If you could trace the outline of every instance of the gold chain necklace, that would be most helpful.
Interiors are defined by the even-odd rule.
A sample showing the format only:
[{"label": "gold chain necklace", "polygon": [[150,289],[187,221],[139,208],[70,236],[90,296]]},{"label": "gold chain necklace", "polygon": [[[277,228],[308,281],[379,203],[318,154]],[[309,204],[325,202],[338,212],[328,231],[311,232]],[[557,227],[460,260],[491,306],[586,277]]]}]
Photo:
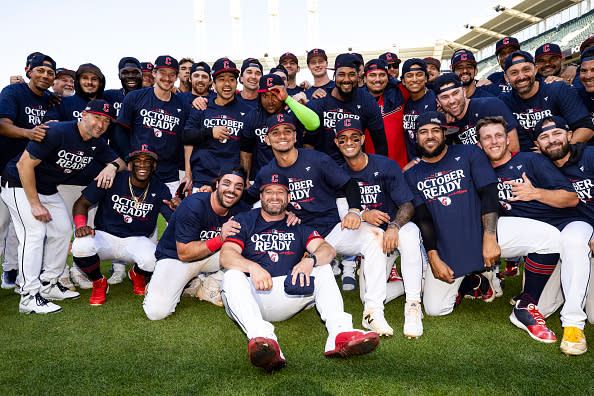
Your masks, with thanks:
[{"label": "gold chain necklace", "polygon": [[135,205],[134,203],[135,208],[139,208],[141,204],[145,201],[150,186],[150,182],[149,180],[148,184],[143,193],[140,197],[136,197],[134,194],[132,185],[131,181],[131,177],[129,177],[129,187],[131,195],[135,203]]}]

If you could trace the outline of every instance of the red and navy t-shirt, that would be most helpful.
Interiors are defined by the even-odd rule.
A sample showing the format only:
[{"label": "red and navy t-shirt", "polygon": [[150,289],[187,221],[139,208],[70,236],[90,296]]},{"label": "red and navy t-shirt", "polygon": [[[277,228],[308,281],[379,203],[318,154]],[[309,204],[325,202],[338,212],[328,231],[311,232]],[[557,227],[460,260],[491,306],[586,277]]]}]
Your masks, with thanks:
[{"label": "red and navy t-shirt", "polygon": [[178,162],[184,155],[182,140],[182,135],[186,121],[188,115],[181,100],[175,95],[171,95],[171,99],[167,102],[158,99],[154,93],[154,88],[147,88],[129,92],[125,97],[117,121],[121,124],[131,129],[130,134],[130,147],[141,147],[146,144],[150,149],[159,155],[156,175],[165,183],[179,180]]},{"label": "red and navy t-shirt", "polygon": [[52,120],[63,121],[71,121],[75,120],[78,121],[82,120],[82,113],[89,101],[76,94],[74,95],[62,98],[61,103],[53,107],[45,114],[44,121]]},{"label": "red and navy t-shirt", "polygon": [[336,199],[341,193],[341,189],[350,179],[349,175],[326,154],[314,150],[304,149],[298,149],[298,158],[293,165],[286,167],[279,166],[275,158],[261,169],[260,173],[255,177],[255,181],[248,191],[249,196],[258,197],[260,186],[264,183],[260,174],[278,173],[284,175],[289,179],[291,211],[295,213],[301,220],[302,224],[306,224],[316,228],[323,236],[327,235],[340,220],[336,203]]},{"label": "red and navy t-shirt", "polygon": [[556,208],[535,200],[527,201],[509,201],[513,196],[511,185],[504,183],[511,181],[523,183],[523,172],[535,187],[550,190],[558,190],[575,191],[567,179],[547,158],[540,154],[528,152],[513,153],[512,158],[506,163],[494,168],[498,181],[498,185],[500,208],[500,216],[511,216],[524,217],[545,222],[562,230],[568,223],[580,219],[578,208]]},{"label": "red and navy t-shirt", "polygon": [[179,260],[177,252],[176,242],[187,244],[194,241],[204,241],[215,237],[219,235],[221,231],[221,226],[230,218],[243,211],[250,210],[249,206],[241,201],[230,209],[226,216],[220,216],[213,211],[210,201],[212,193],[204,192],[199,192],[190,195],[183,200],[173,213],[165,230],[156,248],[155,256],[157,260],[169,258]]},{"label": "red and navy t-shirt", "polygon": [[570,157],[566,163],[559,169],[564,176],[568,179],[577,193],[580,200],[578,208],[583,215],[587,218],[590,223],[594,226],[594,147],[584,145],[583,143],[578,143],[570,146]]},{"label": "red and navy t-shirt", "polygon": [[[97,214],[95,218],[95,228],[121,238],[136,236],[150,237],[154,231],[159,213],[162,213],[167,221],[173,211],[162,201],[171,199],[170,190],[155,176],[151,177],[148,190],[129,184],[130,171],[125,170],[117,174],[110,189],[98,188],[96,182],[92,182],[82,191],[82,195],[90,202],[97,205]],[[134,195],[139,201],[135,201],[130,191],[130,185]]]},{"label": "red and navy t-shirt", "polygon": [[[31,129],[43,123],[43,119],[48,109],[48,102],[49,94],[47,91],[41,96],[34,93],[29,87],[27,83],[10,84],[4,88],[0,94],[0,118],[6,118],[12,121],[15,126],[27,129]],[[2,148],[0,154],[0,173],[11,159],[22,153],[29,141],[28,139],[19,139],[0,136],[0,145]]]},{"label": "red and navy t-shirt", "polygon": [[423,97],[416,101],[411,98],[407,101],[404,108],[403,123],[406,147],[409,161],[417,157],[416,128],[417,130],[416,121],[419,115],[429,111],[437,111],[437,106],[435,94],[433,90],[427,90]]},{"label": "red and navy t-shirt", "polygon": [[[408,185],[404,179],[402,172],[395,161],[389,158],[383,156],[372,154],[367,154],[368,158],[368,162],[366,167],[360,171],[353,171],[346,163],[342,166],[348,174],[358,182],[361,194],[361,202],[365,210],[378,210],[388,214],[393,221],[399,206],[407,202],[413,201],[413,196]],[[383,224],[381,228],[386,229],[387,224]]]},{"label": "red and navy t-shirt", "polygon": [[478,140],[478,135],[476,129],[476,125],[480,119],[489,116],[502,116],[508,124],[507,129],[508,132],[517,128],[518,124],[515,117],[507,106],[500,99],[493,97],[485,97],[470,100],[466,113],[462,119],[454,121],[453,125],[460,129],[451,139],[458,144],[477,144]]},{"label": "red and navy t-shirt", "polygon": [[448,147],[445,155],[440,161],[433,163],[422,161],[405,172],[405,177],[413,194],[415,207],[425,204],[432,216],[437,238],[437,250],[441,258],[454,272],[455,278],[484,268],[484,260],[482,252],[483,235],[480,198],[478,190],[498,181],[487,157],[476,145],[454,145]]},{"label": "red and navy t-shirt", "polygon": [[192,177],[195,188],[208,184],[217,177],[219,169],[223,167],[233,167],[239,165],[240,149],[240,135],[245,123],[245,119],[251,108],[241,101],[236,99],[223,106],[217,105],[214,100],[209,101],[204,111],[192,110],[185,130],[192,130],[219,126],[226,127],[230,134],[229,138],[222,141],[210,137],[198,146],[194,146],[191,156]]}]

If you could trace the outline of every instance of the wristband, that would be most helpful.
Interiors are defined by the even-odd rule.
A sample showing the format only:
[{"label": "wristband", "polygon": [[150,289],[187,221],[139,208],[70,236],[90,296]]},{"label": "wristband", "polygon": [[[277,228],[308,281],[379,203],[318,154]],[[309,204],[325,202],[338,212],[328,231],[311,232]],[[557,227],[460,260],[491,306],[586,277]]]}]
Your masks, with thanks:
[{"label": "wristband", "polygon": [[353,213],[357,215],[362,219],[362,215],[361,211],[357,211],[353,209],[349,209],[348,212],[349,213]]},{"label": "wristband", "polygon": [[206,240],[206,246],[210,251],[214,253],[215,251],[219,250],[223,243],[220,234],[210,239]]},{"label": "wristband", "polygon": [[392,221],[388,223],[388,227],[386,228],[397,228],[399,230],[401,228],[399,224],[397,222],[393,221]]},{"label": "wristband", "polygon": [[108,163],[114,165],[116,168],[116,173],[119,170],[120,166],[116,161],[111,161],[113,162]]},{"label": "wristband", "polygon": [[317,258],[314,253],[309,253],[304,257],[313,259],[313,266],[315,267],[317,263]]},{"label": "wristband", "polygon": [[75,226],[76,229],[87,226],[87,216],[83,215],[77,215],[73,218]]}]

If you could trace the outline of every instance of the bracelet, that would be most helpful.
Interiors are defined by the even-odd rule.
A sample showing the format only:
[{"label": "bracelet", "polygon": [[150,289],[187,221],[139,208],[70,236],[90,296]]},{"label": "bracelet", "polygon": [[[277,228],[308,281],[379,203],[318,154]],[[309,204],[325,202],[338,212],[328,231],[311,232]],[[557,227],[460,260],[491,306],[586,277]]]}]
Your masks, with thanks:
[{"label": "bracelet", "polygon": [[75,226],[76,229],[87,226],[87,216],[83,215],[77,215],[73,218]]},{"label": "bracelet", "polygon": [[388,223],[388,227],[386,228],[397,228],[399,230],[401,228],[399,224],[397,222],[393,221],[392,221]]},{"label": "bracelet", "polygon": [[362,215],[361,211],[358,211],[354,209],[350,209],[349,208],[348,213],[353,213],[357,215],[362,219]]},{"label": "bracelet", "polygon": [[111,164],[115,166],[116,168],[116,173],[119,170],[120,166],[116,161],[113,161],[108,163]]},{"label": "bracelet", "polygon": [[305,258],[309,258],[313,259],[313,266],[315,267],[317,263],[317,257],[312,253],[308,253],[305,257]]},{"label": "bracelet", "polygon": [[206,240],[206,247],[212,252],[219,250],[222,245],[222,240],[219,233],[219,235],[210,239]]}]

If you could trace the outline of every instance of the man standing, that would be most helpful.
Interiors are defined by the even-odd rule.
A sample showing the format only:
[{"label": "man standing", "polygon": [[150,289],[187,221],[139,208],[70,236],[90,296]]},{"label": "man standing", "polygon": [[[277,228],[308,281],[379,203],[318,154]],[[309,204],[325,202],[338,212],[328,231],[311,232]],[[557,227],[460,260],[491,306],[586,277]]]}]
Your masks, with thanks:
[{"label": "man standing", "polygon": [[463,85],[466,98],[471,99],[473,98],[499,96],[499,91],[491,92],[493,89],[493,85],[484,85],[477,88],[477,81],[475,78],[478,72],[477,63],[473,53],[468,50],[462,49],[455,52],[452,57],[450,68],[453,72],[459,76]]},{"label": "man standing", "polygon": [[52,87],[52,91],[61,97],[71,96],[75,94],[74,85],[75,71],[64,68],[57,68],[55,79]]},{"label": "man standing", "polygon": [[290,52],[286,52],[280,56],[279,63],[286,69],[288,76],[287,84],[286,84],[288,95],[292,96],[304,91],[301,87],[297,85],[296,78],[297,73],[301,70],[298,64],[298,58],[294,54]]},{"label": "man standing", "polygon": [[[506,57],[513,52],[520,50],[520,45],[517,39],[513,37],[505,37],[496,42],[495,54],[502,70],[504,70],[505,61]],[[511,91],[511,87],[507,79],[506,80],[503,71],[491,73],[487,78],[491,83],[491,84],[499,88],[501,94]]]},{"label": "man standing", "polygon": [[118,74],[122,87],[121,89],[113,89],[105,91],[103,95],[104,99],[111,103],[116,111],[116,117],[119,116],[120,111],[124,98],[129,92],[143,88],[142,87],[142,74],[140,62],[135,57],[123,57],[118,64]]},{"label": "man standing", "polygon": [[430,86],[441,73],[441,63],[439,60],[432,57],[428,57],[423,59],[425,62],[427,66],[428,78],[428,88],[432,88]]},{"label": "man standing", "polygon": [[191,68],[194,63],[193,59],[189,58],[182,58],[179,62],[179,86],[178,90],[182,93],[187,92],[192,92],[192,86],[190,80]]},{"label": "man standing", "polygon": [[153,74],[154,66],[151,62],[141,62],[142,77],[143,83],[142,82],[142,87],[153,87],[154,85],[154,78]]},{"label": "man standing", "polygon": [[200,62],[192,64],[190,71],[190,75],[191,91],[178,93],[178,95],[187,106],[189,112],[194,100],[199,97],[203,97],[211,100],[215,97],[215,93],[211,89],[212,82],[210,66],[205,62]]},{"label": "man standing", "polygon": [[313,85],[305,91],[306,96],[309,101],[314,97],[314,93],[319,90],[327,92],[335,87],[335,83],[329,78],[327,73],[328,63],[328,59],[324,49],[311,49],[307,54],[307,65],[314,79]]},{"label": "man standing", "polygon": [[379,55],[379,59],[383,60],[387,65],[388,73],[390,78],[398,79],[399,75],[399,66],[401,61],[395,53],[387,52]]},{"label": "man standing", "polygon": [[257,58],[248,58],[243,61],[239,78],[239,82],[243,85],[243,89],[240,94],[240,100],[253,109],[257,108],[258,98],[258,91],[260,78],[263,73],[263,67]]}]

